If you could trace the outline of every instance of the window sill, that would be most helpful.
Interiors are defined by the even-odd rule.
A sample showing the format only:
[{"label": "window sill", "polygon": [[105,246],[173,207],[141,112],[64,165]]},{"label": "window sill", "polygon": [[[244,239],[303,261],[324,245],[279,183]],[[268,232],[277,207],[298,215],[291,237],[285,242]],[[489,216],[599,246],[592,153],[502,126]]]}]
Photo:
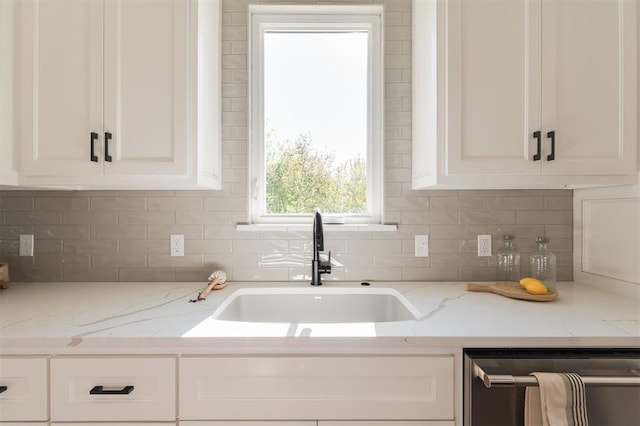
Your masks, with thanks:
[{"label": "window sill", "polygon": [[[397,224],[323,224],[323,230],[326,232],[393,232],[397,231]],[[236,231],[265,231],[273,231],[292,232],[307,231],[311,232],[313,226],[310,224],[236,224]]]}]

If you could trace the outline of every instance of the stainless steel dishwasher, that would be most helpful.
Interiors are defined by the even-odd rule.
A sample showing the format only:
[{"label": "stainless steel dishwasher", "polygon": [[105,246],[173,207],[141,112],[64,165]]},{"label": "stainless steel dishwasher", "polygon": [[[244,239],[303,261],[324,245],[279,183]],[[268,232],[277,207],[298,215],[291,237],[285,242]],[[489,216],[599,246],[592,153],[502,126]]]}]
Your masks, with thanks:
[{"label": "stainless steel dishwasher", "polygon": [[640,348],[621,349],[537,349],[466,349],[464,357],[464,426],[518,426],[524,424],[524,394],[527,386],[536,386],[537,382],[530,372],[566,372],[580,374],[585,384],[586,404],[590,426],[640,426]]}]

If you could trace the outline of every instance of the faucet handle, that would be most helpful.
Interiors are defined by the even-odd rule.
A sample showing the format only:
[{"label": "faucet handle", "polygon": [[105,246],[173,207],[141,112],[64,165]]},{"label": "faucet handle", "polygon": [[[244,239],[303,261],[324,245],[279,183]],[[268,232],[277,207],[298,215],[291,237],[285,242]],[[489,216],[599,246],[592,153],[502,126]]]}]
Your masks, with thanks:
[{"label": "faucet handle", "polygon": [[326,262],[320,262],[319,269],[320,269],[320,273],[327,274],[331,274],[331,251],[329,251],[328,254],[328,261]]}]

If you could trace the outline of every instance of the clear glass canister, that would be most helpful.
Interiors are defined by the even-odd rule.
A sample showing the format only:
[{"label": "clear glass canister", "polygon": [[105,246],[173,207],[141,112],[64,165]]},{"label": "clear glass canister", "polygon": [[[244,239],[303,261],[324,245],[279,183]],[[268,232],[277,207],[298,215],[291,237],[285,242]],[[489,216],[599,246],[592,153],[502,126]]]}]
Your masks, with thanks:
[{"label": "clear glass canister", "polygon": [[497,252],[497,266],[496,273],[498,281],[511,281],[518,282],[520,278],[520,253],[517,251],[514,236],[510,235],[504,235],[503,238],[504,244],[504,248]]},{"label": "clear glass canister", "polygon": [[530,265],[530,276],[538,279],[544,283],[548,287],[555,287],[556,283],[556,255],[548,250],[547,246],[549,239],[545,237],[536,237],[536,242],[538,245],[537,251],[531,254],[529,258]]}]

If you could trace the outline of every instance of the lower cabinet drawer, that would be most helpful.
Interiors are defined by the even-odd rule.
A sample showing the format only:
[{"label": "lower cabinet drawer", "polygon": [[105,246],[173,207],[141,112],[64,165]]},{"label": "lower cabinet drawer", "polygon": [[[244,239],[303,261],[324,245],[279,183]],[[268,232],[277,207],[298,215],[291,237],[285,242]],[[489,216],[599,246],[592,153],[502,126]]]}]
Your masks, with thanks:
[{"label": "lower cabinet drawer", "polygon": [[178,426],[317,426],[317,421],[279,421],[277,422],[269,421],[201,421],[193,422],[187,421],[181,421]]},{"label": "lower cabinet drawer", "polygon": [[399,420],[452,420],[454,393],[453,356],[248,356],[220,357],[186,357],[180,359],[180,418],[186,420],[297,420],[301,419],[320,420],[392,419]]},{"label": "lower cabinet drawer", "polygon": [[[125,423],[127,422],[109,423],[102,423],[97,424],[92,422],[82,423],[84,422],[74,422],[73,424],[65,423],[57,423],[53,422],[55,423],[51,423],[51,426],[176,426],[176,422],[165,422],[159,423],[145,422]],[[31,426],[29,425],[24,425],[21,424],[13,426]],[[1,426],[12,426],[10,425],[3,425]],[[42,426],[48,426],[46,424]],[[37,424],[32,426],[38,426]]]},{"label": "lower cabinet drawer", "polygon": [[47,383],[48,371],[46,358],[16,358],[9,357],[0,359],[0,421],[30,421],[35,422],[48,420],[48,387]]},{"label": "lower cabinet drawer", "polygon": [[[98,426],[176,426],[177,422],[156,422],[158,423],[150,422],[127,422],[107,423],[101,422]],[[62,422],[54,422],[49,425],[54,426],[96,426],[96,423],[88,422],[85,423],[81,422],[66,423]],[[23,426],[22,424],[14,426]],[[8,426],[3,424],[0,426]]]},{"label": "lower cabinet drawer", "polygon": [[48,422],[42,421],[44,422],[2,422],[1,425],[4,426],[49,426]]},{"label": "lower cabinet drawer", "polygon": [[55,358],[51,360],[51,421],[175,421],[176,417],[175,401],[176,397],[175,389],[176,359],[169,357],[140,358],[132,357],[120,358]]},{"label": "lower cabinet drawer", "polygon": [[317,423],[317,426],[456,426],[454,421],[415,421],[377,421],[375,420],[371,421],[363,420],[361,421],[321,421]]}]

